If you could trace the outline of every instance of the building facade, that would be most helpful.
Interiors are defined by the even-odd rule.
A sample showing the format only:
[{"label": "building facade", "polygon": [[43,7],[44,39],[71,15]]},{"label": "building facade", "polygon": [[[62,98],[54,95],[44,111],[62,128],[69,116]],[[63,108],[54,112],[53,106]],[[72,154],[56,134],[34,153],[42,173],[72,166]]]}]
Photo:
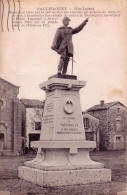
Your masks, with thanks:
[{"label": "building facade", "polygon": [[96,105],[86,111],[99,119],[99,126],[100,142],[99,146],[100,150],[121,150],[126,148],[126,143],[127,137],[126,139],[127,131],[127,109],[122,103],[118,102],[104,103],[104,101],[101,101],[99,105]]},{"label": "building facade", "polygon": [[84,112],[83,115],[84,129],[86,138],[87,139],[85,140],[96,141],[96,149],[99,150],[99,119],[91,114],[90,113]]},{"label": "building facade", "polygon": [[28,149],[28,151],[31,147],[31,141],[35,141],[40,139],[40,136],[42,124],[42,119],[44,107],[44,102],[42,101],[37,100],[33,99],[21,99],[22,105],[24,112],[24,118],[22,119],[23,121],[24,127],[23,125],[22,129],[24,136],[25,140],[24,141],[24,147]]},{"label": "building facade", "polygon": [[[21,120],[19,123],[19,118],[21,118],[19,110],[19,100],[17,97],[17,96],[19,92],[19,87],[12,84],[1,78],[0,79],[0,153],[6,153],[8,154],[13,152],[16,153],[18,152],[20,147],[21,147]],[[18,105],[17,107],[17,103],[18,101]]]},{"label": "building facade", "polygon": [[42,115],[44,106],[44,102],[37,100],[33,100],[23,99],[19,100],[17,96],[19,92],[19,86],[16,86],[9,82],[1,78],[0,79],[0,155],[18,154],[22,154],[25,153],[25,147],[30,148],[30,142],[36,140],[40,139],[41,123]]}]

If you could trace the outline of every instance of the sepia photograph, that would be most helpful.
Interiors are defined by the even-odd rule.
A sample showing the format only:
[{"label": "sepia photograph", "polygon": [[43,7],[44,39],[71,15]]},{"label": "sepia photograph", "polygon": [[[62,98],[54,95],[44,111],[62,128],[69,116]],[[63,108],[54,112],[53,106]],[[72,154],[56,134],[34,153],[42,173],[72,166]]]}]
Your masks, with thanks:
[{"label": "sepia photograph", "polygon": [[127,4],[126,0],[65,0],[61,1],[55,0],[0,0],[0,195],[99,195],[127,195],[127,86]]}]

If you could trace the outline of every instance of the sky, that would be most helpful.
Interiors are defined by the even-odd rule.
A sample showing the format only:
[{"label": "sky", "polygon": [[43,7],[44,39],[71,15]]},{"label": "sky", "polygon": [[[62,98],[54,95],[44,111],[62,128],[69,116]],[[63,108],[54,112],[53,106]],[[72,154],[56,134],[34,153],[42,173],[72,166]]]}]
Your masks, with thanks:
[{"label": "sky", "polygon": [[[126,78],[127,74],[126,57],[126,14],[124,0],[120,1],[109,1],[85,1],[64,1],[61,2],[56,0],[52,1],[44,1],[39,0],[37,1],[27,0],[25,1],[21,1],[21,11],[34,10],[38,7],[50,6],[57,7],[68,6],[69,8],[78,7],[93,7],[97,10],[121,11],[120,17],[90,17],[89,21],[82,31],[77,34],[73,35],[74,53],[74,59],[77,63],[74,63],[74,75],[77,75],[78,80],[83,80],[87,82],[85,87],[80,90],[81,107],[83,111],[95,105],[100,103],[100,99],[106,102],[119,101],[127,107],[127,85]],[[51,47],[56,30],[62,25],[63,16],[58,18],[58,23],[54,24],[46,28],[42,27],[30,28],[20,28],[20,32],[18,29],[7,31],[6,26],[6,17],[7,13],[5,11],[4,20],[4,32],[0,31],[0,60],[0,77],[20,87],[18,97],[21,98],[45,100],[45,92],[39,88],[39,84],[45,82],[51,76],[57,73],[57,68],[60,56],[50,48]],[[69,26],[74,28],[81,24],[86,17],[70,17],[71,20]],[[68,74],[71,74],[71,61],[68,68]],[[7,6],[5,2],[5,7]]]}]

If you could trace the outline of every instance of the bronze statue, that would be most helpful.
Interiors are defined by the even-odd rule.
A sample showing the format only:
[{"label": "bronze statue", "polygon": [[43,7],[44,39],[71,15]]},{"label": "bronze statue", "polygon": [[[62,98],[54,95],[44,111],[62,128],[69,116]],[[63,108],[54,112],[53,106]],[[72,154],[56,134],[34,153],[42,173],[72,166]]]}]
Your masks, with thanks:
[{"label": "bronze statue", "polygon": [[72,57],[72,63],[73,61],[73,50],[72,35],[77,33],[81,31],[84,27],[88,21],[88,19],[84,20],[83,23],[76,28],[72,29],[71,27],[68,27],[70,19],[68,17],[64,17],[63,20],[63,24],[65,25],[57,29],[53,42],[52,46],[51,48],[57,52],[57,53],[61,55],[60,60],[58,66],[58,74],[61,74],[62,71],[62,74],[66,74],[69,61],[70,57]]}]

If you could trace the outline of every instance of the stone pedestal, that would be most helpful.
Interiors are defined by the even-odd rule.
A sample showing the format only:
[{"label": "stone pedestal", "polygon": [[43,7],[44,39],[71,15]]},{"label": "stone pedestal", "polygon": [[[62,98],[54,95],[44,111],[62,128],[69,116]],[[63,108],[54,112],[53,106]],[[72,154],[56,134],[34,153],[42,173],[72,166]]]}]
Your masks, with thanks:
[{"label": "stone pedestal", "polygon": [[86,141],[85,136],[82,114],[81,110],[80,101],[79,90],[85,86],[86,82],[82,81],[75,80],[75,78],[70,79],[62,78],[52,78],[52,76],[49,80],[41,84],[40,88],[46,92],[46,98],[43,116],[41,134],[40,141],[36,141],[32,142],[32,147],[38,148],[38,152],[36,157],[33,161],[25,162],[25,166],[20,166],[18,173],[19,177],[26,180],[42,186],[57,186],[61,185],[84,184],[94,182],[106,182],[111,180],[111,170],[107,169],[103,169],[104,165],[100,163],[92,161],[89,156],[89,151],[97,146],[94,141]]}]

